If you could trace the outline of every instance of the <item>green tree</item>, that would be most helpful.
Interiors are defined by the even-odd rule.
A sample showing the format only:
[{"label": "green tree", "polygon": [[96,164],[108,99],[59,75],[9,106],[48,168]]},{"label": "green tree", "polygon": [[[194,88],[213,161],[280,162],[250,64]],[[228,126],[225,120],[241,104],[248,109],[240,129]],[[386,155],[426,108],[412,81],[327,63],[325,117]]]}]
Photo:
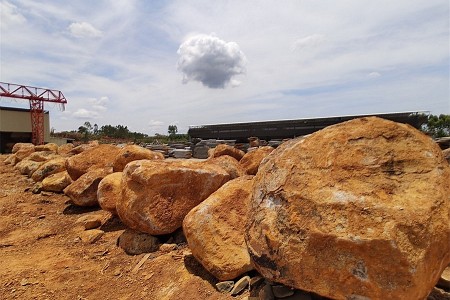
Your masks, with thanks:
[{"label": "green tree", "polygon": [[169,125],[168,128],[168,132],[169,136],[173,136],[177,134],[178,130],[176,125]]},{"label": "green tree", "polygon": [[429,115],[427,121],[427,123],[423,125],[422,130],[428,134],[435,138],[437,138],[445,136],[450,136],[450,115],[440,114],[439,116],[433,115]]}]

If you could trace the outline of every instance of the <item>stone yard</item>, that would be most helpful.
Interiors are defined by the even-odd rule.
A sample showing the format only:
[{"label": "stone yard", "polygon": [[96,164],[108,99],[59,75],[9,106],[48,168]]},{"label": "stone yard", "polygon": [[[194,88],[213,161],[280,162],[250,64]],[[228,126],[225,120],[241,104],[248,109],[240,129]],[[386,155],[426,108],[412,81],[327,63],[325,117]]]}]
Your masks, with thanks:
[{"label": "stone yard", "polygon": [[450,227],[450,168],[440,148],[428,137],[409,126],[373,117],[353,120],[326,128],[309,136],[288,141],[277,148],[261,147],[247,153],[222,143],[213,149],[206,160],[166,159],[159,153],[134,145],[118,146],[94,143],[78,146],[15,144],[13,154],[0,156],[0,258],[2,262],[0,292],[1,299],[329,299],[449,299]]}]

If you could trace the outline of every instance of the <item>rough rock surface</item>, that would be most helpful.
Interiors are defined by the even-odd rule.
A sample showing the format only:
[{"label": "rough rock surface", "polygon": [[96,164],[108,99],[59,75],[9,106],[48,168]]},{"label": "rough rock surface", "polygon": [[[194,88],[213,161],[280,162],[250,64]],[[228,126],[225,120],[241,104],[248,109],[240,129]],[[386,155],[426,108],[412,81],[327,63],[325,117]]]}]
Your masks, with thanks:
[{"label": "rough rock surface", "polygon": [[57,153],[61,155],[67,155],[74,147],[75,146],[71,143],[67,143],[67,144],[60,145],[58,148]]},{"label": "rough rock surface", "polygon": [[12,148],[12,152],[13,154],[17,153],[20,149],[26,149],[24,148],[30,149],[34,149],[34,145],[31,143],[15,143]]},{"label": "rough rock surface", "polygon": [[108,211],[116,215],[117,213],[116,208],[116,204],[122,195],[121,181],[122,177],[122,172],[115,172],[104,177],[100,182],[98,186],[97,195],[98,201],[100,206],[103,210]]},{"label": "rough rock surface", "polygon": [[20,173],[20,174],[29,176],[29,177],[45,162],[39,162],[31,160],[28,158],[26,158],[15,165],[15,169],[17,169]]},{"label": "rough rock surface", "polygon": [[183,222],[183,230],[192,253],[207,270],[221,281],[233,279],[253,269],[251,265],[250,258],[246,247],[244,238],[245,226],[252,190],[253,176],[243,176],[225,183],[222,187],[212,194],[204,201],[191,210],[186,216]]},{"label": "rough rock surface", "polygon": [[54,143],[49,143],[47,144],[41,145],[37,145],[34,147],[35,151],[50,151],[54,153],[57,153],[58,149],[58,145]]},{"label": "rough rock surface", "polygon": [[317,132],[302,140],[292,140],[278,147],[263,164],[255,178],[254,190],[247,228],[246,240],[250,255],[258,271],[269,280],[336,299],[424,299],[438,281],[439,276],[450,260],[450,230],[449,226],[450,192],[450,169],[439,147],[428,137],[410,126],[372,117],[357,119],[332,126]]},{"label": "rough rock surface", "polygon": [[20,161],[24,159],[30,155],[34,152],[35,152],[34,147],[28,146],[23,146],[19,148],[15,154],[16,157],[18,161]]},{"label": "rough rock surface", "polygon": [[43,162],[48,161],[52,159],[60,157],[59,155],[51,151],[38,151],[29,155],[26,159],[27,159],[38,162]]},{"label": "rough rock surface", "polygon": [[144,233],[129,229],[127,229],[118,237],[118,245],[128,254],[133,255],[137,255],[142,253],[146,253],[153,252],[159,250],[160,242],[158,238],[146,233]]},{"label": "rough rock surface", "polygon": [[105,144],[100,145],[89,148],[78,154],[68,158],[66,163],[66,167],[69,174],[74,181],[91,169],[95,169],[107,167],[112,167],[115,157],[119,154],[120,148],[113,145]]},{"label": "rough rock surface", "polygon": [[63,191],[66,187],[72,183],[72,180],[66,170],[61,172],[50,175],[42,180],[42,190],[44,191],[59,192],[63,192]]},{"label": "rough rock surface", "polygon": [[231,179],[246,175],[246,173],[242,166],[239,163],[235,158],[228,155],[222,155],[222,156],[210,158],[206,161],[209,163],[215,164],[221,167],[226,171],[227,171],[230,176]]},{"label": "rough rock surface", "polygon": [[218,157],[224,155],[228,155],[235,158],[235,159],[239,161],[245,154],[243,151],[231,146],[224,144],[218,144],[214,149],[213,157]]},{"label": "rough rock surface", "polygon": [[444,156],[449,163],[450,163],[450,148],[443,150],[443,152]]},{"label": "rough rock surface", "polygon": [[257,172],[260,164],[264,158],[268,156],[274,149],[273,147],[269,146],[265,146],[257,148],[253,151],[246,153],[239,162],[239,164],[243,167],[247,174],[252,175],[256,175]]},{"label": "rough rock surface", "polygon": [[95,148],[96,147],[100,145],[98,141],[89,141],[89,143],[80,145],[72,148],[68,153],[70,155],[74,155],[79,154],[89,149]]},{"label": "rough rock surface", "polygon": [[164,159],[164,155],[158,152],[155,152],[137,145],[127,145],[121,149],[119,153],[116,157],[114,161],[113,168],[114,172],[122,172],[124,168],[128,163],[132,161],[146,159],[151,160],[160,159],[160,160]]},{"label": "rough rock surface", "polygon": [[228,173],[219,166],[186,160],[169,161],[163,160],[140,160],[131,162],[125,167],[122,182],[122,197],[117,204],[117,212],[123,222],[131,228],[154,235],[167,234],[173,232],[182,225],[183,219],[188,212],[230,179]]},{"label": "rough rock surface", "polygon": [[74,204],[81,206],[94,206],[98,205],[97,194],[98,185],[101,180],[108,174],[112,173],[112,167],[107,168],[103,168],[95,169],[91,170],[84,174],[64,189],[64,193],[69,197],[70,197]]},{"label": "rough rock surface", "polygon": [[32,174],[31,178],[36,182],[41,181],[48,176],[52,174],[55,174],[67,170],[65,169],[66,163],[66,158],[60,157],[58,158],[52,159],[44,163]]}]

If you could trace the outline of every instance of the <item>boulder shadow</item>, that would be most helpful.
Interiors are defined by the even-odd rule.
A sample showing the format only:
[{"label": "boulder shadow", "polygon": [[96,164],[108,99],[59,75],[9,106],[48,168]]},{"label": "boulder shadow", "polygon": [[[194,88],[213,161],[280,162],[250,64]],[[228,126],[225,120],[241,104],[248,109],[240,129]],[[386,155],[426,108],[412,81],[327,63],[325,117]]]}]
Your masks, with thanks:
[{"label": "boulder shadow", "polygon": [[88,207],[79,206],[72,204],[74,203],[69,202],[67,207],[63,210],[63,214],[66,215],[75,215],[87,213],[101,210],[102,209],[98,206]]},{"label": "boulder shadow", "polygon": [[195,258],[191,253],[190,255],[188,255],[184,256],[184,264],[189,273],[190,273],[201,278],[206,281],[210,283],[212,287],[216,288],[215,284],[219,282],[220,281],[216,278],[203,267]]},{"label": "boulder shadow", "polygon": [[105,232],[112,232],[116,231],[123,230],[127,229],[127,226],[123,224],[119,217],[114,215],[110,215],[112,216],[102,225],[98,228]]}]

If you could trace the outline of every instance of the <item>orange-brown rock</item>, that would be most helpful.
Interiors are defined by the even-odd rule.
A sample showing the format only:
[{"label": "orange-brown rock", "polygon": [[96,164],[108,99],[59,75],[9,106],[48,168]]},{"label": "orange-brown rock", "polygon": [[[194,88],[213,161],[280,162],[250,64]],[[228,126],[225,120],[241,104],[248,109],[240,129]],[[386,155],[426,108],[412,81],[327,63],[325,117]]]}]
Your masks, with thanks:
[{"label": "orange-brown rock", "polygon": [[96,141],[89,141],[89,143],[80,145],[75,147],[68,152],[68,155],[74,155],[79,154],[85,151],[86,150],[94,148],[100,145],[98,141],[94,140]]},{"label": "orange-brown rock", "polygon": [[121,181],[122,177],[122,172],[115,172],[108,175],[103,178],[100,182],[98,186],[97,195],[98,201],[100,206],[103,210],[108,211],[114,214],[117,214],[116,208],[116,204],[122,195]]},{"label": "orange-brown rock", "polygon": [[131,162],[125,167],[122,182],[122,197],[117,204],[117,212],[123,223],[133,229],[155,235],[168,234],[181,227],[183,219],[190,210],[204,200],[226,182],[230,177],[226,171],[217,165],[188,160],[139,160]]},{"label": "orange-brown rock", "polygon": [[227,171],[230,176],[231,179],[246,175],[245,171],[243,168],[236,159],[228,155],[222,155],[222,156],[210,158],[205,162],[215,164],[221,167],[226,171]]},{"label": "orange-brown rock", "polygon": [[31,176],[31,178],[36,182],[41,181],[48,176],[52,174],[55,174],[66,170],[66,162],[67,158],[59,157],[58,158],[52,159],[43,163],[36,171],[35,170]]},{"label": "orange-brown rock", "polygon": [[34,161],[28,158],[24,159],[15,165],[15,169],[17,169],[20,173],[20,174],[29,176],[30,177],[44,162],[42,162]]},{"label": "orange-brown rock", "polygon": [[239,162],[242,167],[243,167],[247,174],[251,175],[255,175],[258,171],[259,166],[263,159],[269,155],[274,149],[273,147],[269,146],[263,146],[245,154]]},{"label": "orange-brown rock", "polygon": [[112,173],[112,167],[107,168],[101,168],[93,169],[84,174],[77,179],[64,189],[64,193],[72,200],[75,205],[82,206],[94,206],[98,205],[97,192],[98,186],[101,180],[107,175]]},{"label": "orange-brown rock", "polygon": [[153,252],[157,251],[160,245],[160,242],[158,238],[146,233],[141,232],[130,229],[126,229],[118,238],[118,246],[124,250],[127,254],[134,255],[145,253]]},{"label": "orange-brown rock", "polygon": [[30,149],[34,149],[34,145],[31,143],[17,143],[15,144],[14,144],[12,148],[12,152],[13,154],[17,153],[20,149],[24,149],[26,148]]},{"label": "orange-brown rock", "polygon": [[15,151],[15,155],[18,161],[20,161],[24,159],[30,155],[34,152],[35,152],[34,147],[33,145],[29,145],[25,146],[25,145],[21,147],[20,146],[19,151],[18,149],[16,153]]},{"label": "orange-brown rock", "polygon": [[235,159],[239,161],[245,154],[243,151],[236,148],[228,145],[226,144],[218,144],[214,149],[213,157],[218,157],[224,155],[228,155],[235,158]]},{"label": "orange-brown rock", "polygon": [[29,155],[26,159],[27,159],[38,162],[43,162],[48,161],[52,159],[60,157],[61,156],[52,151],[38,151]]},{"label": "orange-brown rock", "polygon": [[146,159],[150,160],[159,159],[161,160],[164,159],[164,155],[158,152],[155,152],[137,145],[127,145],[121,149],[119,153],[116,157],[114,161],[113,168],[114,172],[122,172],[127,163],[132,161]]},{"label": "orange-brown rock", "polygon": [[44,191],[59,192],[63,192],[63,191],[66,187],[72,183],[72,181],[67,171],[64,171],[50,175],[42,180],[42,190]]},{"label": "orange-brown rock", "polygon": [[15,154],[10,154],[4,161],[5,164],[10,164],[14,166],[15,165],[19,162],[19,161],[16,156]]},{"label": "orange-brown rock", "polygon": [[223,186],[194,208],[185,216],[183,223],[183,230],[193,255],[207,270],[220,280],[231,280],[246,272],[252,270],[250,259],[244,239],[245,227],[250,201],[252,194],[252,180],[253,176],[243,176],[227,182]]},{"label": "orange-brown rock", "polygon": [[100,145],[89,148],[78,154],[70,157],[67,159],[66,166],[68,172],[72,179],[75,180],[90,170],[95,169],[108,167],[112,167],[115,157],[119,154],[120,150],[119,148],[113,145],[105,144]]},{"label": "orange-brown rock", "polygon": [[35,151],[50,151],[54,153],[57,153],[58,149],[58,145],[54,143],[46,143],[48,144],[41,145],[37,145],[34,147]]},{"label": "orange-brown rock", "polygon": [[325,128],[304,139],[292,140],[278,147],[261,166],[254,180],[254,190],[245,238],[250,255],[257,270],[267,279],[335,299],[424,299],[436,283],[442,271],[450,261],[450,184],[450,169],[439,147],[427,136],[408,125],[396,123],[378,118],[372,117],[357,119]]},{"label": "orange-brown rock", "polygon": [[443,152],[444,156],[449,163],[450,163],[450,148],[443,150]]},{"label": "orange-brown rock", "polygon": [[68,143],[66,144],[60,145],[58,148],[57,153],[61,155],[67,155],[74,149],[74,145],[72,143]]}]

